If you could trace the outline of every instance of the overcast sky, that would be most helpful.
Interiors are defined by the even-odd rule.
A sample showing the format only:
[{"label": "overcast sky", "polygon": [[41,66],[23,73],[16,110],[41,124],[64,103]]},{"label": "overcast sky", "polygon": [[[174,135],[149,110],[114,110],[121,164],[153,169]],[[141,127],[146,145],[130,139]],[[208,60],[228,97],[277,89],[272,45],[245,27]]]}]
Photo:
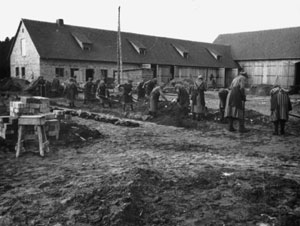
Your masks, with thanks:
[{"label": "overcast sky", "polygon": [[0,25],[0,40],[3,41],[6,37],[10,38],[15,35],[17,29],[21,18],[51,22],[55,22],[59,18],[64,19],[65,24],[81,26],[102,29],[117,30],[118,16],[118,6],[121,6],[121,30],[128,32],[190,40],[204,42],[212,42],[219,34],[271,29],[300,26],[300,0],[208,0],[6,0],[1,2]]}]

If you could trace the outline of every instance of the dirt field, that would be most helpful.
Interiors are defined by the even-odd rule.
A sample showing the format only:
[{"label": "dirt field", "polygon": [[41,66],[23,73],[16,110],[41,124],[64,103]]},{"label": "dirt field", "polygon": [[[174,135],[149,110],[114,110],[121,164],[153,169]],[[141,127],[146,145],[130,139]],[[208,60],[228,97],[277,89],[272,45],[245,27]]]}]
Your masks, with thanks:
[{"label": "dirt field", "polygon": [[[188,119],[182,121],[176,117],[176,107],[161,103],[161,113],[158,118],[136,121],[139,126],[131,126],[125,123],[121,124],[113,120],[104,121],[104,113],[119,117],[142,118],[148,111],[142,104],[135,106],[134,113],[123,113],[120,109],[120,105],[116,104],[113,109],[103,109],[95,103],[84,105],[78,102],[71,121],[63,123],[59,141],[51,140],[50,151],[43,159],[33,152],[24,153],[16,160],[14,152],[0,149],[0,225],[78,226],[110,225],[121,226],[153,225],[210,226],[300,226],[300,119],[293,118],[288,122],[285,136],[272,136],[272,125],[268,122],[269,106],[269,97],[249,96],[246,105],[246,126],[251,132],[242,134],[227,132],[227,125],[218,121],[218,101],[216,92],[206,92],[206,101],[209,111],[207,120],[198,122]],[[294,112],[299,114],[299,96],[292,96]],[[66,106],[63,100],[54,100],[58,107]],[[103,113],[96,117],[84,111]]]}]

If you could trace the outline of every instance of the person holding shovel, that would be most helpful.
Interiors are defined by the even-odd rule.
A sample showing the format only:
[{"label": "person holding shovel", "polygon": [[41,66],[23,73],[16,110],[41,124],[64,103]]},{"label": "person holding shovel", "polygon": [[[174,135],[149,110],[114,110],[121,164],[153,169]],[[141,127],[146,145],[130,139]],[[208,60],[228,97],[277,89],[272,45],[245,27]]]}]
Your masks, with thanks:
[{"label": "person holding shovel", "polygon": [[109,95],[109,91],[104,81],[102,79],[99,83],[99,84],[96,91],[97,97],[99,98],[100,102],[100,103],[104,108],[106,103],[107,105],[108,103],[109,107],[112,107],[111,100],[110,102]]},{"label": "person holding shovel", "polygon": [[236,78],[234,78],[229,89],[230,90],[227,97],[226,101],[225,112],[225,117],[228,118],[229,124],[229,128],[227,129],[231,132],[232,132],[236,131],[233,125],[235,119],[239,121],[239,132],[244,133],[244,132],[248,132],[249,130],[245,128],[244,122],[245,112],[245,105],[246,97],[245,88],[246,80],[248,77],[246,73],[246,72],[241,71],[239,74]]},{"label": "person holding shovel", "polygon": [[133,110],[133,99],[132,94],[133,88],[132,83],[133,81],[129,79],[126,83],[119,86],[119,88],[122,88],[123,90],[122,100],[123,104],[123,111],[127,110],[126,109],[126,106],[129,105],[130,105],[132,112]]},{"label": "person holding shovel", "polygon": [[158,106],[159,99],[160,95],[165,101],[168,101],[166,97],[163,92],[163,89],[166,84],[158,85],[156,82],[156,86],[153,89],[150,94],[150,104],[149,115],[156,117],[157,116]]},{"label": "person holding shovel", "polygon": [[154,88],[157,84],[157,79],[155,78],[152,79],[144,83],[143,87],[145,88],[145,94],[147,98],[150,98],[151,93]]},{"label": "person holding shovel", "polygon": [[176,84],[175,86],[175,90],[177,94],[177,98],[173,101],[176,101],[179,108],[180,113],[179,115],[184,117],[188,115],[189,110],[190,100],[189,94],[188,92],[183,85],[179,84]]}]

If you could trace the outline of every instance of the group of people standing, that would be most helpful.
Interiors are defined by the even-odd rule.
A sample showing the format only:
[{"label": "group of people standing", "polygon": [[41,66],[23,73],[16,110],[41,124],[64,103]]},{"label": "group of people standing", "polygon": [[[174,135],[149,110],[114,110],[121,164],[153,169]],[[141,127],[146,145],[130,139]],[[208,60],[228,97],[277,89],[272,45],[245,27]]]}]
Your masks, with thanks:
[{"label": "group of people standing", "polygon": [[[223,121],[227,118],[229,131],[233,132],[237,130],[241,133],[250,131],[245,128],[245,109],[246,95],[245,88],[248,75],[242,71],[233,80],[228,90],[223,88],[218,91],[219,101],[220,120]],[[181,115],[186,116],[191,113],[193,119],[199,121],[204,119],[207,112],[207,108],[205,102],[205,93],[207,86],[202,75],[199,75],[188,89],[181,84],[175,84],[174,86],[177,96],[172,102],[176,102]],[[285,134],[285,125],[288,120],[289,112],[292,108],[291,102],[287,91],[275,83],[270,93],[271,119],[274,125],[274,135]],[[137,96],[137,101],[146,100],[149,102],[149,115],[156,117],[159,109],[158,105],[160,97],[168,102],[163,90],[167,83],[158,84],[157,79],[153,78],[148,81],[142,81],[138,83],[136,88]],[[84,86],[84,103],[86,103],[94,98],[94,94],[99,100],[103,107],[107,104],[111,107],[111,103],[109,93],[107,86],[103,80],[98,82],[96,87],[90,78]],[[132,111],[134,99],[132,95],[134,90],[133,89],[132,80],[129,80],[125,83],[118,86],[122,91],[122,106],[124,112],[129,106]],[[69,106],[74,107],[74,102],[78,93],[76,81],[74,78],[70,78],[65,87],[64,93],[69,102]],[[55,87],[52,91],[56,94],[60,84],[56,77],[51,84]],[[235,121],[238,121],[238,129],[234,128]]]},{"label": "group of people standing", "polygon": [[[245,128],[245,110],[246,94],[245,89],[246,81],[248,77],[246,73],[242,71],[236,78],[234,78],[228,90],[222,89],[219,91],[220,105],[221,120],[228,118],[229,127],[228,130],[232,132],[237,131],[234,127],[234,121],[237,120],[239,125],[238,131],[242,133],[250,131]],[[275,80],[274,85],[270,92],[270,113],[270,120],[274,125],[274,135],[285,135],[285,124],[289,117],[289,113],[292,109],[292,107],[288,92],[288,91],[284,89],[277,83],[278,77]],[[279,130],[279,125],[280,127],[280,133]]]},{"label": "group of people standing", "polygon": [[[229,88],[230,89],[220,89],[218,93],[219,97],[219,108],[221,117],[220,120],[224,121],[226,117],[228,120],[228,129],[231,133],[237,130],[241,133],[250,132],[245,126],[245,113],[246,93],[245,88],[248,77],[247,72],[241,71],[233,80]],[[175,90],[177,94],[177,98],[172,102],[176,102],[183,116],[187,116],[189,112],[189,108],[190,106],[190,111],[194,120],[204,120],[207,112],[207,108],[205,102],[205,92],[207,88],[206,82],[204,80],[202,75],[199,75],[190,88],[189,93],[184,86],[180,84],[175,84]],[[289,117],[289,113],[292,109],[292,107],[288,91],[277,84],[278,77],[273,87],[270,92],[270,120],[274,125],[274,135],[285,135],[285,125]],[[156,80],[154,80],[154,89],[148,94],[150,98],[150,106],[149,113],[154,116],[157,116],[158,106],[158,101],[160,96],[167,101],[167,99],[163,92],[164,84],[160,85],[156,85]],[[234,126],[234,122],[238,120],[238,130]]]}]

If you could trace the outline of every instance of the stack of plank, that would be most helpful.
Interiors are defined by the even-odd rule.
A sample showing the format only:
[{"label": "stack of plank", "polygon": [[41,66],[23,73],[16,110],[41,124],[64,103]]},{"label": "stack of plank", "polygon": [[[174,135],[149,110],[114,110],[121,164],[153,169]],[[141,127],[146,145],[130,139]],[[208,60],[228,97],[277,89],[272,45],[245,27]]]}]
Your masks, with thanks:
[{"label": "stack of plank", "polygon": [[49,113],[50,111],[50,102],[48,98],[40,97],[36,96],[32,97],[28,97],[24,96],[20,98],[20,101],[11,101],[10,104],[10,116],[17,117],[21,115],[34,115],[44,113]]},{"label": "stack of plank", "polygon": [[[18,124],[17,120],[19,116],[26,115],[44,115],[46,119],[46,123],[45,128],[47,136],[51,137],[55,137],[58,139],[60,127],[59,122],[62,116],[56,113],[52,113],[50,110],[50,102],[49,98],[42,97],[38,96],[21,96],[19,101],[10,101],[10,116],[6,116],[6,119],[3,121],[12,121],[12,118],[16,118],[16,124],[8,123],[4,123],[0,124],[1,132],[0,136],[7,140],[9,134],[12,138],[16,139],[17,135]],[[25,130],[28,137],[32,137],[36,132],[35,128],[29,128]]]}]

